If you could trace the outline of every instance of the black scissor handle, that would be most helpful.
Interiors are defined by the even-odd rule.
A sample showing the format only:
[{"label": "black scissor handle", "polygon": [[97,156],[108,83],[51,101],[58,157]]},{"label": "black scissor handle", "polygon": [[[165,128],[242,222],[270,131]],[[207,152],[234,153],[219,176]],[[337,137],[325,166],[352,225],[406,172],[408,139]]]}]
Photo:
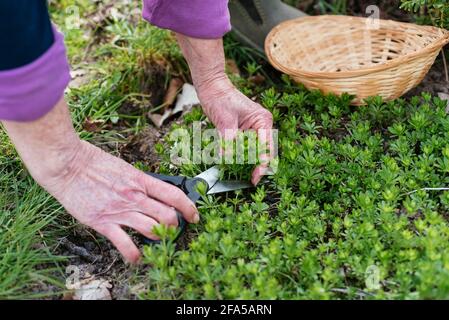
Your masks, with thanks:
[{"label": "black scissor handle", "polygon": [[[205,181],[198,178],[194,178],[190,179],[185,177],[179,176],[172,176],[159,174],[155,173],[151,173],[147,172],[147,174],[162,181],[169,183],[181,189],[189,198],[194,204],[202,197],[196,190],[197,185],[200,183],[205,183]],[[187,225],[187,222],[182,215],[182,214],[176,211],[178,222],[178,232],[176,238],[173,240],[175,241],[183,234]],[[144,243],[149,245],[154,244],[158,244],[162,241],[144,238]]]},{"label": "black scissor handle", "polygon": [[203,183],[208,187],[206,181],[200,178],[188,178],[181,176],[172,176],[153,173],[146,173],[153,177],[163,181],[171,184],[181,189],[189,198],[194,203],[201,199],[201,195],[197,192],[197,188],[198,184]]},{"label": "black scissor handle", "polygon": [[183,189],[184,183],[184,182],[186,179],[185,177],[181,176],[172,176],[154,173],[148,172],[146,174],[163,181],[171,184],[179,188]]}]

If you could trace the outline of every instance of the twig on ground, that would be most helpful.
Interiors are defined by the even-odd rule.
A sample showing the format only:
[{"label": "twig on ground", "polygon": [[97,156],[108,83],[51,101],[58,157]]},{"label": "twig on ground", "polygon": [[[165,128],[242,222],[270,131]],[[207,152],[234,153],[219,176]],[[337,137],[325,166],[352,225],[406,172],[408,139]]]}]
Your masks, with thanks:
[{"label": "twig on ground", "polygon": [[81,257],[88,261],[93,263],[102,260],[102,256],[93,254],[89,252],[86,248],[78,246],[73,243],[66,238],[62,238],[64,239],[61,239],[61,243],[70,253]]},{"label": "twig on ground", "polygon": [[108,272],[117,261],[118,259],[116,256],[106,269],[96,274],[96,276],[102,275]]},{"label": "twig on ground", "polygon": [[416,193],[420,191],[449,191],[449,188],[445,187],[447,188],[441,187],[443,188],[423,188],[411,191],[407,193],[403,194],[404,195],[410,195]]},{"label": "twig on ground", "polygon": [[358,296],[362,298],[367,298],[365,297],[373,296],[373,294],[363,291],[359,289],[358,288],[355,292],[351,292],[351,290],[349,289],[338,288],[334,288],[330,290],[333,292],[345,294],[349,294],[353,293]]},{"label": "twig on ground", "polygon": [[446,80],[446,82],[449,82],[449,78],[448,67],[445,54],[444,49],[443,47],[441,51],[442,53],[443,61],[445,74]]}]

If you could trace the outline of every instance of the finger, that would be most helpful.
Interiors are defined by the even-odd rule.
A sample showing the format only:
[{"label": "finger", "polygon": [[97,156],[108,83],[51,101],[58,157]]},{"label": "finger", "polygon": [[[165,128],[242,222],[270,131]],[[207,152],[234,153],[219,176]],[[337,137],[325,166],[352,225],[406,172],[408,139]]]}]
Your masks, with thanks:
[{"label": "finger", "polygon": [[158,225],[158,222],[151,218],[141,213],[137,212],[125,212],[127,213],[122,213],[114,215],[110,217],[110,221],[111,221],[117,224],[131,228],[138,232],[147,238],[154,240],[160,240],[160,238],[155,235],[152,231],[155,226]]},{"label": "finger", "polygon": [[110,225],[104,226],[97,228],[93,228],[98,232],[110,240],[112,243],[123,256],[125,260],[131,263],[137,263],[140,258],[140,252],[136,245],[133,242],[127,233],[117,225],[111,224]]},{"label": "finger", "polygon": [[227,129],[222,131],[224,132],[219,134],[222,140],[221,142],[222,142],[220,150],[220,155],[222,160],[224,159],[226,164],[227,163],[232,163],[234,160],[234,141],[236,138],[238,133],[238,129]]},{"label": "finger", "polygon": [[265,163],[270,161],[270,159],[274,157],[274,153],[273,126],[273,117],[271,113],[267,110],[255,103],[255,111],[246,117],[241,125],[241,129],[245,130],[255,130],[257,134],[258,138],[259,159],[261,163]]},{"label": "finger", "polygon": [[220,152],[220,156],[225,159],[232,159],[234,152],[233,153],[234,147],[234,143],[232,142],[236,139],[238,132],[238,124],[237,120],[231,118],[225,123],[220,123],[217,127],[219,135],[222,140],[223,144],[221,145]]},{"label": "finger", "polygon": [[157,221],[158,223],[176,227],[178,226],[178,220],[177,216],[176,211],[173,207],[170,207],[160,202],[145,196],[142,200],[139,201],[138,206],[140,208],[141,212]]},{"label": "finger", "polygon": [[262,165],[260,165],[256,167],[252,173],[252,176],[251,181],[254,186],[256,186],[260,181],[263,176],[267,174],[268,170],[268,165],[266,164]]},{"label": "finger", "polygon": [[275,156],[274,147],[273,132],[272,128],[273,124],[273,118],[271,113],[265,110],[264,112],[259,114],[252,126],[252,128],[256,129],[258,138],[258,158],[260,165],[256,167],[252,174],[252,178],[251,180],[254,185],[258,184],[263,176],[267,174],[269,167],[270,162]]},{"label": "finger", "polygon": [[219,130],[219,134],[221,138],[222,138],[226,141],[234,141],[238,133],[238,128],[234,127],[229,127],[227,128],[223,128]]},{"label": "finger", "polygon": [[257,185],[260,181],[262,177],[268,173],[269,169],[270,161],[275,157],[274,151],[274,147],[272,131],[271,129],[259,129],[257,131],[259,143],[258,149],[259,149],[258,159],[260,164],[258,167],[256,167],[252,174],[252,178],[251,180],[254,185]]},{"label": "finger", "polygon": [[188,222],[193,223],[198,223],[200,218],[198,211],[195,205],[186,195],[182,190],[170,184],[149,176],[142,173],[140,177],[140,181],[145,187],[146,192],[148,196],[161,202],[170,207],[172,207],[178,210]]},{"label": "finger", "polygon": [[257,103],[253,103],[252,107],[253,111],[247,114],[242,120],[239,126],[243,131],[251,129],[257,130],[260,129],[272,129],[273,125],[273,115],[267,110]]},{"label": "finger", "polygon": [[231,114],[224,113],[215,121],[213,121],[216,127],[221,138],[222,138],[227,141],[231,141],[234,140],[237,135],[238,129],[238,118],[237,118]]},{"label": "finger", "polygon": [[274,156],[274,144],[273,131],[270,127],[269,129],[258,129],[257,132],[259,143],[259,152],[261,152],[260,158],[261,162],[269,162]]}]

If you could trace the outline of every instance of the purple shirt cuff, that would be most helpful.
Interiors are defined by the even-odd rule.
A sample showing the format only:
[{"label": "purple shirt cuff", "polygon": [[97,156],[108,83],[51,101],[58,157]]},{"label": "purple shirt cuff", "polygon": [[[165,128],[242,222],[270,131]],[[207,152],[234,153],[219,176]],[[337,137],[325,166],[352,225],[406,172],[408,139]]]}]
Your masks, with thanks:
[{"label": "purple shirt cuff", "polygon": [[231,30],[230,17],[228,7],[228,0],[143,0],[143,18],[156,26],[174,31],[195,38],[212,39],[221,38],[226,33]]},{"label": "purple shirt cuff", "polygon": [[33,121],[43,116],[52,109],[63,95],[64,91],[70,80],[69,64],[67,60],[63,37],[54,27],[54,35],[55,39],[53,45],[41,56],[33,62],[19,68],[4,71],[0,71],[0,119],[4,120],[21,121]]}]

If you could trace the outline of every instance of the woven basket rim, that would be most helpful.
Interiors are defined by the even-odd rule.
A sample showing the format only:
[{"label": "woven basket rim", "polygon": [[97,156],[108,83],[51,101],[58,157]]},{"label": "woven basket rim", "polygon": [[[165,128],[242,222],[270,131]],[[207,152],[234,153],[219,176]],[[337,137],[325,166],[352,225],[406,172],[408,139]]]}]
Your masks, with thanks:
[{"label": "woven basket rim", "polygon": [[294,76],[311,77],[329,79],[335,79],[348,78],[366,75],[372,73],[386,70],[414,60],[426,54],[440,49],[449,43],[449,31],[444,29],[431,26],[424,26],[415,24],[384,19],[380,19],[381,22],[402,25],[410,25],[435,32],[440,33],[441,37],[429,45],[422,49],[402,56],[389,61],[384,62],[372,67],[337,72],[319,71],[306,71],[301,69],[284,66],[276,60],[271,51],[271,43],[278,32],[286,26],[299,23],[306,23],[310,20],[322,20],[329,19],[334,20],[339,19],[368,20],[368,18],[342,15],[322,15],[318,16],[312,16],[296,18],[291,20],[284,21],[272,29],[265,41],[265,52],[271,64],[284,73]]}]

